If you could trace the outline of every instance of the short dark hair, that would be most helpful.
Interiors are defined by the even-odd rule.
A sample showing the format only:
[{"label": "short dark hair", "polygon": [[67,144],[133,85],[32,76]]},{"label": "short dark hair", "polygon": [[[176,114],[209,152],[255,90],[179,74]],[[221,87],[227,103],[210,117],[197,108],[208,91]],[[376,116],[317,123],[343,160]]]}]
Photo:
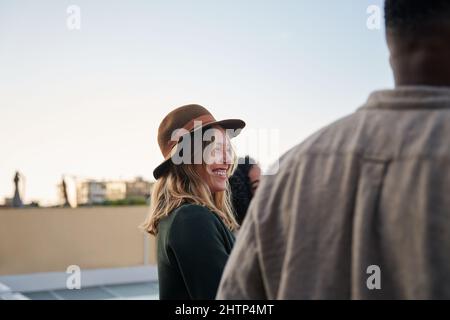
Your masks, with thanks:
[{"label": "short dark hair", "polygon": [[420,31],[421,27],[425,27],[437,22],[450,21],[450,0],[385,0],[385,16],[386,28],[397,31]]}]

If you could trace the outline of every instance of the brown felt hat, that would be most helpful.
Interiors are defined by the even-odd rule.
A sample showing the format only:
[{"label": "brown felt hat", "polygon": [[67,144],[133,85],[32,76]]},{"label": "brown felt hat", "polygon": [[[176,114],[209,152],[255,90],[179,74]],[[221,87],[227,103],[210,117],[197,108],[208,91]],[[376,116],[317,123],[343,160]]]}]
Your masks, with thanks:
[{"label": "brown felt hat", "polygon": [[173,133],[180,129],[185,129],[178,132],[184,132],[184,134],[190,134],[196,130],[200,130],[214,125],[219,126],[225,129],[232,129],[236,130],[233,137],[237,136],[242,128],[246,125],[244,121],[237,119],[229,119],[217,121],[207,109],[199,105],[193,104],[189,104],[178,108],[170,112],[162,121],[158,130],[158,143],[162,154],[165,160],[153,170],[154,179],[158,179],[166,173],[169,168],[174,147],[179,143],[183,136],[184,135],[175,135],[176,139],[173,139]]}]

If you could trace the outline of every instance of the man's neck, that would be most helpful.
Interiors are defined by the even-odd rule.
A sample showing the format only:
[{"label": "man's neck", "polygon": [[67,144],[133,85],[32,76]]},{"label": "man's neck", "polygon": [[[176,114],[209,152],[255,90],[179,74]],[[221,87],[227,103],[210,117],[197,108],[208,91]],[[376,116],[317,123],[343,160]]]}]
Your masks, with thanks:
[{"label": "man's neck", "polygon": [[404,57],[397,57],[393,64],[396,86],[415,85],[442,86],[450,87],[450,62],[448,57],[450,57],[450,51],[447,55],[440,52],[435,53],[425,52],[416,52],[408,55],[404,55]]},{"label": "man's neck", "polygon": [[441,25],[429,26],[421,31],[425,32],[421,34],[387,32],[387,41],[391,55],[390,60],[394,73],[396,86],[413,85],[446,86],[450,86],[450,43],[445,39],[450,39],[450,24],[447,28]]}]

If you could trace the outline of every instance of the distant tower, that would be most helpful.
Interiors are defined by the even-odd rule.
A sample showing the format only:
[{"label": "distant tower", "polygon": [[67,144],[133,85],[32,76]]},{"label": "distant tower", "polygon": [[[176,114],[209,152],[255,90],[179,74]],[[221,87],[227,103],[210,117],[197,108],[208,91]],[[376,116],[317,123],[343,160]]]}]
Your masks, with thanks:
[{"label": "distant tower", "polygon": [[61,183],[62,189],[64,200],[63,208],[64,207],[71,207],[69,200],[68,201],[67,185],[65,181],[64,177],[63,175],[62,181],[62,185]]},{"label": "distant tower", "polygon": [[15,190],[12,205],[16,208],[21,208],[23,207],[23,203],[19,192],[19,184],[21,177],[20,173],[18,171],[15,173],[14,180]]}]

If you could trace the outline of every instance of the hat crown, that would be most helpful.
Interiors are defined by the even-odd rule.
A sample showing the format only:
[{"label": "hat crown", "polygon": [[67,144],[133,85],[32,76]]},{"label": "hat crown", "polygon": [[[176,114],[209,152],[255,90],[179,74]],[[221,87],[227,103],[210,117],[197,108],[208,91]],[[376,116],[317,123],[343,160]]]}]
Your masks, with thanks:
[{"label": "hat crown", "polygon": [[166,155],[170,150],[172,146],[172,140],[171,142],[172,134],[177,130],[183,128],[191,121],[205,115],[213,118],[212,114],[208,110],[202,106],[197,104],[191,104],[179,107],[169,113],[162,121],[159,127],[158,132],[158,143],[160,148],[163,155]]}]

